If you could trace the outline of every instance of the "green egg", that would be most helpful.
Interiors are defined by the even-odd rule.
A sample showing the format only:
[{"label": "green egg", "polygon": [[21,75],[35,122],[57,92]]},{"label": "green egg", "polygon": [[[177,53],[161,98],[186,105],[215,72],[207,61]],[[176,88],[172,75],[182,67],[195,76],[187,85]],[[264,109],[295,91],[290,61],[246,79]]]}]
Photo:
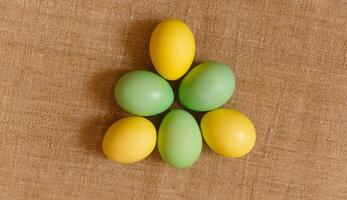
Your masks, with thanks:
[{"label": "green egg", "polygon": [[183,79],[179,87],[179,99],[182,104],[186,107],[192,110],[197,111],[207,111],[215,109],[224,105],[231,97],[234,91],[236,83],[235,79],[235,75],[228,65],[218,63],[214,62],[206,62],[197,66],[190,71]]},{"label": "green egg", "polygon": [[183,110],[178,109],[172,111],[165,116],[160,125],[158,133],[158,149],[161,156],[164,161],[170,165],[177,168],[186,168],[194,164],[198,159],[200,155],[202,148],[202,137],[200,131],[199,126],[193,116],[189,113]]},{"label": "green egg", "polygon": [[115,98],[119,106],[128,112],[135,115],[144,116],[150,116],[158,114],[168,109],[173,102],[174,98],[174,94],[172,89],[168,82],[157,74],[147,71],[133,71],[124,75],[117,81],[114,92]]}]

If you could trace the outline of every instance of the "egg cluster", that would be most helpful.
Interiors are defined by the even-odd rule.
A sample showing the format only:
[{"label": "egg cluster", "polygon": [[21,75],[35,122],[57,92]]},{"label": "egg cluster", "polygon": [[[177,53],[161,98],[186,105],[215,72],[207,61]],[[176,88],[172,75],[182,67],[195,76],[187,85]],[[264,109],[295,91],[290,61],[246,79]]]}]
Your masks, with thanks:
[{"label": "egg cluster", "polygon": [[[206,62],[198,65],[188,72],[194,58],[195,50],[195,42],[193,34],[186,24],[178,20],[164,20],[153,31],[150,42],[150,56],[155,69],[160,75],[147,71],[132,71],[122,76],[117,82],[115,88],[115,98],[119,106],[126,111],[136,116],[122,118],[113,124],[106,132],[103,142],[103,151],[108,158],[122,163],[132,163],[142,160],[150,154],[157,144],[160,155],[165,162],[176,168],[186,168],[194,164],[198,159],[202,149],[203,139],[212,150],[225,157],[241,157],[251,151],[256,142],[256,132],[253,124],[243,113],[234,110],[221,108],[231,97],[234,91],[236,82],[234,74],[228,65],[215,62]],[[167,80],[176,80],[183,77],[178,89],[178,97],[181,104],[190,111],[206,112],[201,119],[200,126],[190,113],[182,109],[176,109],[169,111],[161,122],[158,133],[153,124],[144,116],[151,116],[159,114],[169,109],[174,100],[174,92]]]}]

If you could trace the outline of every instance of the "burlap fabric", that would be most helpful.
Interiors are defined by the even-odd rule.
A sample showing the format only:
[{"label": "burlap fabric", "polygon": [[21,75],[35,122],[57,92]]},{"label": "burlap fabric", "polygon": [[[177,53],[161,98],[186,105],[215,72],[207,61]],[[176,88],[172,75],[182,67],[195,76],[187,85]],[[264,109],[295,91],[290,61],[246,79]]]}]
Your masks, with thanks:
[{"label": "burlap fabric", "polygon": [[[340,0],[276,0],[202,1],[158,1],[74,0],[70,1],[16,0],[1,0],[0,5],[0,200],[25,199],[199,199],[310,200],[347,200],[347,2]],[[163,164],[156,149],[146,160],[133,165],[121,165],[106,159],[101,152],[102,137],[109,125],[127,114],[116,105],[113,96],[113,88],[116,80],[126,72],[138,69],[153,70],[148,53],[148,43],[151,32],[157,23],[164,18],[177,18],[186,22],[195,34],[197,48],[195,63],[210,60],[216,60],[230,65],[237,75],[237,88],[232,99],[226,106],[244,112],[254,121],[258,136],[256,146],[252,153],[242,159],[226,159],[215,154],[205,144],[200,160],[190,169],[178,170]],[[160,117],[153,117],[153,121],[158,125]]]}]

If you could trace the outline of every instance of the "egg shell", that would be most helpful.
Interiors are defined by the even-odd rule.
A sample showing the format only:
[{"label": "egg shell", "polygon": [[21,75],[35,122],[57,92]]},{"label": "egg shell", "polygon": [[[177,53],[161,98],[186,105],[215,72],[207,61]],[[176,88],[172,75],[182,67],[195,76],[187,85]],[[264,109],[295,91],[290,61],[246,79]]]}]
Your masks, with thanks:
[{"label": "egg shell", "polygon": [[169,83],[164,79],[158,75],[154,73],[147,71],[133,71],[124,75],[117,81],[114,92],[115,98],[119,106],[128,112],[135,115],[144,116],[150,116],[158,114],[168,109],[173,102],[174,98],[174,94],[172,89]]},{"label": "egg shell", "polygon": [[227,157],[241,157],[245,155],[251,151],[255,144],[256,140],[256,131],[254,125],[248,117],[242,113],[234,110],[221,108],[207,113],[202,117],[201,123],[201,130],[205,141],[212,150],[221,155]]},{"label": "egg shell", "polygon": [[180,84],[179,89],[179,99],[182,104],[186,107],[192,110],[197,111],[209,111],[215,109],[224,105],[231,97],[234,91],[236,83],[235,77],[233,72],[228,65],[223,64],[215,62],[206,62],[199,65],[194,68],[185,76]]},{"label": "egg shell", "polygon": [[198,159],[200,155],[202,147],[202,138],[199,127],[196,121],[193,116],[189,113],[183,110],[178,109],[172,111],[165,116],[160,125],[158,136],[158,149],[161,156],[164,161],[170,165],[177,168],[186,168],[194,164]]},{"label": "egg shell", "polygon": [[103,150],[105,154],[109,159],[122,163],[133,163],[141,160],[148,156],[153,150],[155,148],[157,135],[156,130],[154,126],[148,119],[141,117],[134,116],[130,117],[123,118],[114,123],[107,131],[103,139]]},{"label": "egg shell", "polygon": [[179,20],[172,19],[168,19],[161,22],[154,30],[151,36],[150,43],[150,56],[153,64],[158,73],[163,77],[168,80],[176,80],[183,76],[187,72],[191,65],[193,61],[195,52],[195,42],[193,33],[185,23]]}]

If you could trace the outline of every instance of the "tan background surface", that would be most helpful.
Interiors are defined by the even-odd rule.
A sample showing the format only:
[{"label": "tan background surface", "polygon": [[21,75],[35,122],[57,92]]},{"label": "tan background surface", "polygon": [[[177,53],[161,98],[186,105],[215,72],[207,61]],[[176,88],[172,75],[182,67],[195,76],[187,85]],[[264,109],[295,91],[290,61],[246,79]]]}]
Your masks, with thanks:
[{"label": "tan background surface", "polygon": [[[0,5],[0,199],[225,199],[248,199],[277,200],[298,199],[347,200],[347,2],[327,0],[297,1],[244,0],[236,1],[99,1],[89,0],[63,1],[1,0]],[[122,165],[106,160],[101,151],[101,143],[103,135],[109,125],[126,114],[113,101],[113,86],[119,76],[130,70],[141,69],[153,70],[148,53],[148,43],[151,31],[159,21],[169,17],[184,20],[195,33],[197,47],[196,62],[215,60],[231,65],[237,76],[237,90],[227,107],[237,109],[249,115],[256,125],[258,136],[256,147],[252,153],[241,159],[226,159],[216,155],[205,144],[200,160],[190,169],[176,170],[162,163],[156,149],[148,159],[133,165]],[[160,120],[154,118],[156,125]]]}]

